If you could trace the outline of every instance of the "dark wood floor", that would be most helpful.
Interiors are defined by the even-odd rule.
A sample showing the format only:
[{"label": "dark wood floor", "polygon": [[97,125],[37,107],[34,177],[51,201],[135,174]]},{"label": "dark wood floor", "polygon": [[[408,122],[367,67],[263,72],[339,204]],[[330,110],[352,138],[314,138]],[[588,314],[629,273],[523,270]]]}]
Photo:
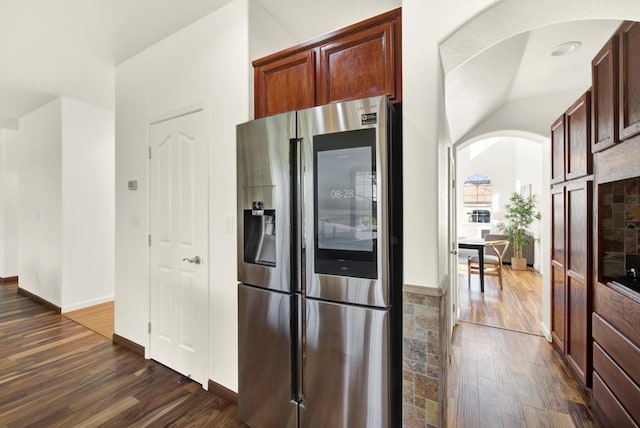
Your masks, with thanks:
[{"label": "dark wood floor", "polygon": [[[17,293],[15,284],[2,284],[0,288],[0,427],[162,427],[244,427],[237,419],[237,408],[166,367],[141,357],[67,318],[55,313]],[[562,362],[541,337],[462,322],[455,330],[452,346],[452,362],[449,379],[449,426],[465,428],[484,427],[599,427],[578,388]]]},{"label": "dark wood floor", "polygon": [[542,320],[542,276],[531,268],[525,271],[513,271],[509,265],[503,265],[503,287],[501,291],[497,275],[485,275],[485,291],[484,295],[480,293],[479,275],[471,274],[471,283],[469,288],[466,260],[458,265],[458,276],[460,319],[465,321],[527,333],[541,335],[540,325]]},{"label": "dark wood floor", "polygon": [[579,388],[566,366],[543,337],[465,322],[461,322],[455,329],[452,344],[452,360],[448,381],[448,426],[461,428],[498,427],[510,428],[521,427],[601,427],[600,423],[593,414]]},{"label": "dark wood floor", "polygon": [[1,284],[0,289],[0,427],[160,427],[164,426],[183,427],[244,427],[237,419],[237,408],[227,401],[202,389],[200,385],[159,364],[141,357],[67,318],[53,312],[23,296],[17,294],[17,284]]}]

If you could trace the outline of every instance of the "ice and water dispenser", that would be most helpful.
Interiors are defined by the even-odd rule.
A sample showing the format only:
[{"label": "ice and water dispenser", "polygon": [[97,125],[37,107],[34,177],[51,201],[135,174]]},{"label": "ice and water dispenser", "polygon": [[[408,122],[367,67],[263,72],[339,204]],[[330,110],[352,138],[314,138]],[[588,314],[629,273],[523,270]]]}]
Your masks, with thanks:
[{"label": "ice and water dispenser", "polygon": [[270,198],[264,196],[271,194],[274,186],[260,186],[258,187],[245,187],[243,192],[245,197],[243,212],[244,242],[244,262],[254,264],[272,267],[276,265],[276,211]]},{"label": "ice and water dispenser", "polygon": [[276,262],[276,235],[275,210],[271,209],[264,209],[264,201],[252,201],[252,209],[244,209],[244,262],[249,263],[271,266],[275,266]]}]

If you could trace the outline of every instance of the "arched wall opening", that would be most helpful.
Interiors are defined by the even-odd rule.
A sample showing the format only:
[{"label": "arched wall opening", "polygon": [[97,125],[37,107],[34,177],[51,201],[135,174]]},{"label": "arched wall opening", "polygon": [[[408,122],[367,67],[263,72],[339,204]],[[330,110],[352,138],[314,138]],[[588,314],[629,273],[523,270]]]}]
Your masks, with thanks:
[{"label": "arched wall opening", "polygon": [[[447,75],[471,59],[495,45],[531,30],[549,25],[589,19],[624,20],[640,21],[640,10],[635,0],[621,0],[609,2],[585,2],[581,0],[543,0],[534,3],[523,0],[504,0],[495,3],[462,25],[440,44],[439,49],[442,69],[441,84],[442,92],[446,93],[445,83]],[[548,266],[542,266],[543,281],[543,319],[540,331],[550,340],[549,327],[551,318],[550,289],[548,270],[550,232],[548,222],[543,222],[541,236],[547,240],[541,244],[541,256]],[[501,132],[498,124],[493,124],[494,128],[482,128],[484,134],[465,141],[449,141],[443,143],[453,148],[462,147],[493,132]],[[544,179],[548,181],[549,161],[549,142],[541,142],[544,148],[543,163]],[[540,201],[543,218],[549,218],[550,203],[548,195],[543,196]],[[444,178],[446,174],[440,173],[440,193],[448,193],[450,183]],[[443,100],[441,115],[444,120],[439,126],[447,126],[446,106]],[[441,160],[440,171],[446,171],[447,167]]]}]

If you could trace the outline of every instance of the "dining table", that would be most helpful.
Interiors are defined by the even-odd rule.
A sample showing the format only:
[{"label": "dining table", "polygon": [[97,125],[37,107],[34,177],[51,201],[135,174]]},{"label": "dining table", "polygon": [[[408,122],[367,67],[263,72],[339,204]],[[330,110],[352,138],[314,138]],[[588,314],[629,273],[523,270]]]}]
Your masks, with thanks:
[{"label": "dining table", "polygon": [[481,293],[484,293],[484,256],[485,240],[482,238],[466,237],[458,238],[458,249],[470,249],[477,250],[478,254],[479,264],[479,269],[480,285]]}]

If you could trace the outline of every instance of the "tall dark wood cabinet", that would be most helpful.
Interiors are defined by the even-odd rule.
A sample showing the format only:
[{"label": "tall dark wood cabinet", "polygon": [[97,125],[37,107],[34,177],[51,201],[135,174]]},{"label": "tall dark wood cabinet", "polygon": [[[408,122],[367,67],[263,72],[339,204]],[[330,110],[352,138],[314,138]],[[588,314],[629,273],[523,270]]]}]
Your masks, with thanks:
[{"label": "tall dark wood cabinet", "polygon": [[579,180],[566,184],[566,199],[565,211],[566,219],[566,286],[565,295],[567,315],[566,320],[566,342],[565,353],[567,361],[583,385],[591,386],[591,341],[592,279],[592,201],[593,189],[591,180]]},{"label": "tall dark wood cabinet", "polygon": [[552,236],[551,263],[551,305],[552,309],[551,330],[552,340],[557,350],[562,354],[578,380],[586,387],[591,386],[591,328],[592,240],[592,185],[591,120],[591,95],[589,90],[574,102],[559,119],[551,125],[552,159],[552,177],[551,202],[552,216],[551,220]]},{"label": "tall dark wood cabinet", "polygon": [[620,29],[618,33],[620,49],[619,94],[619,128],[620,140],[625,140],[634,136],[640,134],[640,23],[636,22],[625,22]]},{"label": "tall dark wood cabinet", "polygon": [[402,97],[401,9],[398,8],[304,43],[253,61],[254,71],[254,117],[258,118],[288,111],[336,102],[381,95],[387,95],[392,102],[400,102]]},{"label": "tall dark wood cabinet", "polygon": [[566,245],[565,232],[565,186],[562,184],[553,187],[551,191],[551,209],[552,217],[551,222],[552,236],[551,259],[551,328],[552,342],[557,349],[563,354],[565,353],[565,339],[566,297],[566,290],[565,249]]}]

